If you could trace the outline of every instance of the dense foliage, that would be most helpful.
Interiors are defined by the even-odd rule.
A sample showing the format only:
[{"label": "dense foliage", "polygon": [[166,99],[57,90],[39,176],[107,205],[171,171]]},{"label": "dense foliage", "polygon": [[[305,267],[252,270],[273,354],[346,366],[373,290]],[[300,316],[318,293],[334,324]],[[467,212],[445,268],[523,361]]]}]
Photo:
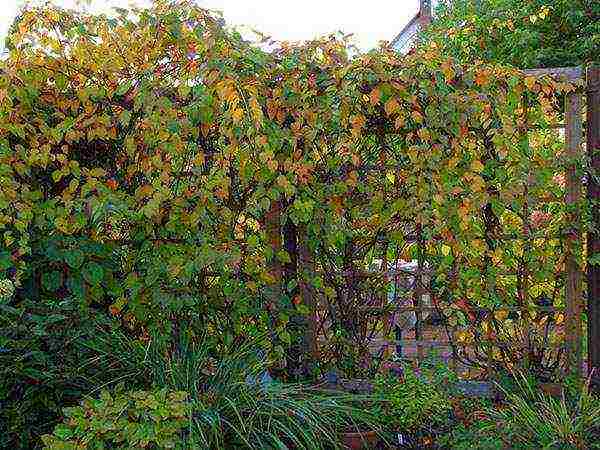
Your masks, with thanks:
[{"label": "dense foliage", "polygon": [[182,438],[190,412],[186,392],[170,392],[160,390],[155,392],[137,391],[122,393],[113,396],[107,391],[103,392],[98,400],[87,400],[81,407],[73,407],[66,410],[67,423],[54,429],[54,436],[44,436],[45,448],[51,449],[80,448],[98,449],[113,448],[123,449],[138,448],[164,449],[173,448],[181,448]]},{"label": "dense foliage", "polygon": [[[151,9],[117,10],[114,16],[90,16],[49,6],[26,10],[14,24],[0,78],[0,305],[4,320],[11,323],[0,343],[10,374],[0,393],[10,415],[11,443],[17,442],[27,421],[19,415],[48,374],[59,373],[58,382],[78,380],[74,398],[47,400],[62,389],[46,391],[40,400],[56,420],[61,404],[74,404],[89,387],[138,370],[119,365],[77,367],[78,352],[98,351],[98,347],[78,348],[66,359],[71,333],[88,343],[87,318],[113,318],[126,336],[143,345],[156,340],[173,343],[182,333],[199,340],[218,358],[258,335],[270,367],[284,379],[298,378],[333,367],[353,376],[373,368],[368,337],[390,338],[386,322],[389,267],[403,260],[419,260],[419,270],[427,269],[435,303],[465,362],[490,368],[527,364],[555,368],[545,349],[562,341],[564,316],[559,313],[536,313],[535,306],[564,306],[565,259],[572,256],[581,265],[581,232],[586,228],[586,210],[583,201],[565,208],[565,169],[583,170],[583,158],[565,156],[555,124],[558,98],[578,87],[561,81],[528,77],[514,68],[478,63],[463,66],[434,42],[405,57],[386,47],[354,56],[344,37],[333,36],[299,45],[279,44],[269,54],[225,27],[220,18],[190,2],[157,0]],[[162,381],[135,388],[146,392],[167,387],[198,399],[197,392]],[[238,391],[247,411],[270,404],[270,399]],[[325,338],[308,352],[309,332]],[[226,394],[221,405],[231,418]],[[47,422],[35,431],[48,432]],[[62,378],[76,368],[77,376]],[[482,344],[465,350],[475,340]]]},{"label": "dense foliage", "polygon": [[374,394],[383,400],[373,408],[386,429],[396,433],[400,432],[406,435],[428,437],[441,435],[450,421],[452,407],[449,397],[449,388],[454,380],[452,374],[441,368],[433,368],[423,365],[418,371],[412,370],[409,366],[404,367],[401,378],[394,373],[380,374],[374,379]]},{"label": "dense foliage", "polygon": [[[285,45],[268,55],[227,30],[208,12],[186,3],[157,2],[153,10],[122,11],[114,18],[87,16],[50,7],[23,12],[10,39],[11,52],[2,76],[0,124],[2,194],[0,201],[4,246],[0,266],[19,288],[13,300],[56,298],[59,304],[107,310],[141,333],[147,326],[169,329],[179,320],[203,320],[218,345],[230,345],[245,336],[272,328],[274,348],[281,354],[299,317],[310,312],[299,289],[307,284],[332,306],[324,308],[338,339],[352,338],[357,332],[355,313],[381,297],[365,299],[362,292],[377,292],[385,278],[364,276],[369,261],[426,260],[435,267],[434,279],[440,299],[464,312],[471,306],[531,305],[540,299],[558,305],[562,298],[565,232],[578,231],[564,210],[564,171],[567,164],[580,164],[561,156],[557,132],[546,126],[556,121],[555,95],[574,88],[568,84],[524,77],[513,69],[475,64],[464,68],[442,54],[435,43],[407,58],[385,48],[350,59],[345,41],[333,37],[298,47]],[[514,326],[497,329],[505,314],[478,321],[486,335],[515,334]],[[298,259],[297,245],[305,247],[314,259],[312,274]],[[345,353],[340,340],[332,339],[334,356]],[[471,312],[450,322],[467,324]]]},{"label": "dense foliage", "polygon": [[433,40],[443,46],[445,51],[465,62],[480,60],[508,64],[522,68],[557,67],[577,66],[600,61],[600,4],[594,0],[447,0],[440,3],[433,26],[425,33],[424,41]]}]

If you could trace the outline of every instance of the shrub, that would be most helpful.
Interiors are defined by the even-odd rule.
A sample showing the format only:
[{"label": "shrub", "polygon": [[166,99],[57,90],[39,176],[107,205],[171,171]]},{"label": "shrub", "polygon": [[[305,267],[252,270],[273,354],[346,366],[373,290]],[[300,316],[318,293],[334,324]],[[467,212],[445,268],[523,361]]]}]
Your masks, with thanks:
[{"label": "shrub", "polygon": [[189,422],[190,405],[187,399],[187,393],[162,389],[151,391],[116,392],[113,396],[107,391],[103,391],[99,399],[85,400],[80,407],[65,408],[66,421],[56,427],[53,434],[42,436],[46,448],[52,450],[62,450],[68,448],[104,449],[109,448],[123,449],[140,448],[154,449],[183,448],[183,435]]},{"label": "shrub", "polygon": [[506,444],[497,433],[495,425],[487,421],[470,424],[469,426],[462,424],[457,424],[448,434],[443,436],[438,440],[438,444],[443,448],[449,448],[455,450],[469,450],[473,449],[480,450],[502,450],[506,448]]},{"label": "shrub", "polygon": [[452,402],[454,411],[452,425],[446,433],[437,439],[437,443],[440,448],[448,448],[456,450],[466,450],[470,449],[487,450],[500,450],[506,448],[506,443],[497,431],[495,422],[492,421],[489,416],[489,411],[492,406],[492,401],[485,398],[457,396],[452,398]]},{"label": "shrub", "polygon": [[[46,300],[37,303],[26,301],[17,306],[0,303],[0,448],[30,449],[38,448],[41,443],[39,438],[42,434],[50,432],[60,419],[62,407],[76,405],[92,387],[80,373],[81,362],[90,356],[90,350],[81,345],[97,330],[89,312],[82,312],[71,305]],[[106,370],[97,366],[94,370]],[[96,322],[102,318],[96,316]]]},{"label": "shrub", "polygon": [[386,427],[389,431],[407,433],[412,435],[437,433],[439,429],[445,426],[450,418],[452,409],[449,396],[441,387],[441,381],[436,371],[430,368],[423,368],[416,370],[411,370],[408,366],[404,366],[402,377],[390,374],[386,375],[381,374],[376,377],[374,385],[374,393],[382,401],[377,411]]}]

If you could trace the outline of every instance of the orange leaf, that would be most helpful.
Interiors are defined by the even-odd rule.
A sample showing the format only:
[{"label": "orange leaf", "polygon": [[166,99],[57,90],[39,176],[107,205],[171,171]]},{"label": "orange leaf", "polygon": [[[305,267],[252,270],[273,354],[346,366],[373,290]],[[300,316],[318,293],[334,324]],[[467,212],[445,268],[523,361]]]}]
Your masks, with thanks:
[{"label": "orange leaf", "polygon": [[379,89],[380,88],[374,88],[371,92],[369,96],[370,102],[372,106],[375,106],[380,100],[381,93]]},{"label": "orange leaf", "polygon": [[398,110],[400,106],[395,98],[390,98],[386,103],[384,109],[385,107],[386,114],[391,115]]},{"label": "orange leaf", "polygon": [[489,74],[484,70],[479,70],[476,75],[475,80],[475,82],[478,86],[483,87],[488,83],[489,78]]},{"label": "orange leaf", "polygon": [[423,122],[423,118],[422,114],[418,111],[417,110],[413,110],[411,114],[411,115],[413,119],[416,123],[421,123]]}]

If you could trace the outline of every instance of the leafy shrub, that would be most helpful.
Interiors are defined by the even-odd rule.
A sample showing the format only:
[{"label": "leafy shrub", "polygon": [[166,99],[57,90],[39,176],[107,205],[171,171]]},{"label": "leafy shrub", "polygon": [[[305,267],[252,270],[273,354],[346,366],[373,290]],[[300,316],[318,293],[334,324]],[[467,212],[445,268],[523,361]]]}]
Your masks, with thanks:
[{"label": "leafy shrub", "polygon": [[[79,369],[82,361],[90,357],[90,351],[80,343],[86,342],[95,331],[101,316],[94,317],[90,311],[81,311],[72,305],[49,301],[35,302],[24,301],[17,306],[0,303],[0,448],[31,449],[40,446],[39,436],[49,432],[60,421],[62,407],[76,405],[92,387],[82,375]],[[93,370],[106,370],[96,366]]]},{"label": "leafy shrub", "polygon": [[473,449],[480,450],[501,450],[506,448],[506,444],[497,433],[496,425],[487,421],[473,423],[469,425],[459,424],[455,425],[449,433],[439,438],[437,442],[442,448],[450,448],[454,450],[469,450]]},{"label": "leafy shrub", "polygon": [[491,400],[484,398],[457,396],[452,398],[452,403],[454,412],[451,426],[446,433],[438,437],[436,441],[440,448],[449,448],[457,450],[477,449],[480,450],[499,450],[505,448],[505,442],[497,431],[495,422],[492,421],[489,416],[489,411],[492,406]]},{"label": "leafy shrub", "polygon": [[413,370],[405,366],[401,377],[390,374],[380,374],[375,378],[374,387],[374,393],[382,402],[377,411],[386,427],[390,431],[414,434],[428,434],[446,425],[451,415],[452,408],[448,394],[441,387],[441,380],[438,372],[430,368],[424,368]]},{"label": "leafy shrub", "polygon": [[187,393],[163,389],[150,391],[116,392],[113,396],[107,391],[103,391],[99,399],[85,400],[80,407],[65,408],[66,419],[63,424],[57,426],[52,435],[46,435],[42,437],[46,448],[50,450],[59,450],[70,448],[104,449],[109,448],[123,449],[140,448],[156,449],[183,448],[183,435],[189,422],[190,406],[187,400]]},{"label": "leafy shrub", "polygon": [[490,416],[499,423],[498,431],[522,448],[541,449],[583,449],[600,448],[600,399],[589,392],[589,384],[583,384],[575,396],[565,392],[559,399],[534,389],[536,388],[524,378],[517,379],[519,389],[513,393],[505,390],[506,400],[506,406],[500,409],[491,409]]},{"label": "leafy shrub", "polygon": [[465,61],[481,60],[500,62],[526,68],[541,67],[561,67],[583,65],[591,61],[597,61],[600,56],[600,5],[595,0],[533,0],[525,2],[514,0],[448,0],[441,1],[432,27],[427,30],[426,36],[441,44],[445,51]]}]

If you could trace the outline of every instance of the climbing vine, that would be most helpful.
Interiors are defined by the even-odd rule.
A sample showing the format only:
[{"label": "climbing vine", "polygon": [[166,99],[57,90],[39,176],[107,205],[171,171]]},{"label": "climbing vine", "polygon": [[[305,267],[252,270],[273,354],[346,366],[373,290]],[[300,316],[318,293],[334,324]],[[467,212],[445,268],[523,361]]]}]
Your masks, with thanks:
[{"label": "climbing vine", "polygon": [[[364,293],[385,291],[386,276],[370,271],[374,263],[422,259],[432,268],[434,297],[461,341],[515,334],[525,316],[513,317],[500,309],[507,305],[564,304],[564,234],[573,228],[564,205],[566,161],[559,132],[551,126],[559,120],[557,98],[577,87],[560,81],[529,77],[513,68],[480,64],[464,66],[445,56],[434,43],[405,57],[386,47],[355,56],[345,38],[336,35],[299,45],[283,43],[269,53],[225,27],[219,17],[186,1],[157,1],[151,9],[116,10],[113,16],[90,16],[49,6],[25,10],[14,25],[8,41],[10,50],[0,75],[0,270],[17,288],[11,302],[49,297],[106,311],[143,333],[150,327],[177,327],[185,320],[200,319],[221,344],[230,346],[245,335],[273,331],[273,344],[279,352],[297,340],[296,319],[314,313],[299,289],[306,281],[315,292],[339,341],[351,337],[360,308],[368,304]],[[314,272],[305,270],[294,249],[302,244],[313,257]],[[480,307],[499,309],[493,316],[480,316]],[[503,360],[502,347],[492,347],[493,358]],[[562,318],[551,314],[544,319],[560,325]],[[344,353],[336,342],[331,355]]]}]

